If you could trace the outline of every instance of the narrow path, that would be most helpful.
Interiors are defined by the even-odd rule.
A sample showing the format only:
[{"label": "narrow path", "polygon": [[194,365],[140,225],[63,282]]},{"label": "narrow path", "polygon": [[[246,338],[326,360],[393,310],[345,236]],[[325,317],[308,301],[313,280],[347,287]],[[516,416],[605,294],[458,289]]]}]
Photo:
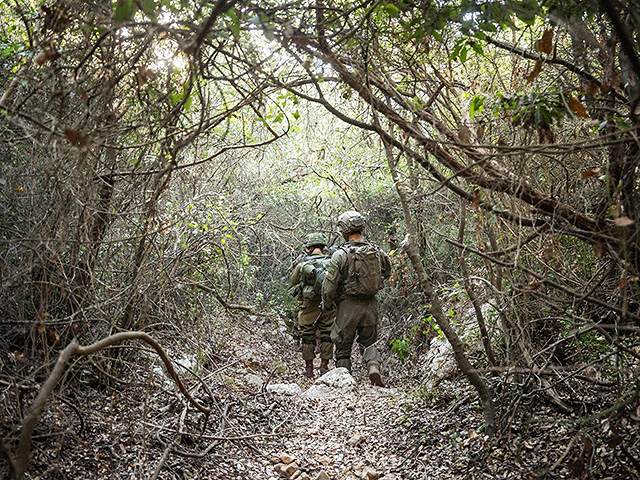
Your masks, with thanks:
[{"label": "narrow path", "polygon": [[[299,388],[299,394],[268,393],[273,401],[290,413],[277,431],[283,435],[263,446],[267,459],[262,459],[252,465],[251,469],[256,478],[275,480],[288,478],[303,480],[325,480],[329,479],[352,480],[388,480],[442,478],[455,478],[450,469],[451,465],[443,459],[434,461],[442,454],[429,447],[431,443],[427,432],[411,424],[409,411],[414,408],[415,392],[403,387],[380,388],[370,385],[358,353],[354,354],[354,387],[347,393],[334,392],[325,398],[306,398],[310,390],[323,383],[323,379],[308,380],[301,375],[303,362],[290,336],[282,330],[270,333],[268,341],[262,341],[267,353],[258,351],[249,353],[255,372],[263,361],[269,363],[278,371],[268,382],[268,390],[283,385],[293,389]],[[425,409],[421,411],[421,425],[437,425],[440,412]],[[248,372],[254,381],[261,375]]]}]

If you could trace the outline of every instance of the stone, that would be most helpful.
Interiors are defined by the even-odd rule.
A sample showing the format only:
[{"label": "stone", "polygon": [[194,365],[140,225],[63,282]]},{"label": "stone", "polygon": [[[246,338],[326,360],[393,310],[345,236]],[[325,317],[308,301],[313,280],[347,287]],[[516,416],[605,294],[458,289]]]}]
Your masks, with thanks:
[{"label": "stone", "polygon": [[315,479],[316,480],[331,480],[327,473],[323,471],[320,471],[320,472]]},{"label": "stone", "polygon": [[278,456],[279,459],[282,463],[287,464],[293,463],[296,459],[288,454],[286,453],[280,453]]},{"label": "stone", "polygon": [[348,444],[352,446],[352,447],[356,447],[366,440],[366,436],[362,434],[356,434],[348,440]]},{"label": "stone", "polygon": [[352,392],[357,388],[357,383],[346,368],[340,367],[331,370],[317,379],[314,383],[302,396],[306,398],[328,398],[339,397]]},{"label": "stone", "polygon": [[246,384],[247,385],[254,388],[258,389],[261,388],[264,383],[263,379],[257,375],[251,373],[244,376],[244,380]]},{"label": "stone", "polygon": [[362,478],[366,480],[377,480],[379,479],[379,475],[377,471],[371,467],[365,467],[362,472],[361,477]]},{"label": "stone", "polygon": [[298,471],[299,473],[299,467],[295,462],[284,465],[283,474],[289,478],[292,478]]},{"label": "stone", "polygon": [[287,395],[292,396],[299,395],[303,392],[298,384],[271,384],[266,387],[266,392],[273,393],[283,395]]},{"label": "stone", "polygon": [[456,371],[457,367],[451,346],[447,340],[436,337],[431,340],[429,349],[422,363],[428,366],[424,379],[424,383],[427,389],[431,389],[440,383],[441,380],[450,376]]},{"label": "stone", "polygon": [[287,464],[281,463],[275,466],[274,469],[275,471],[288,478],[292,478],[297,473],[299,473],[299,466],[294,462]]}]

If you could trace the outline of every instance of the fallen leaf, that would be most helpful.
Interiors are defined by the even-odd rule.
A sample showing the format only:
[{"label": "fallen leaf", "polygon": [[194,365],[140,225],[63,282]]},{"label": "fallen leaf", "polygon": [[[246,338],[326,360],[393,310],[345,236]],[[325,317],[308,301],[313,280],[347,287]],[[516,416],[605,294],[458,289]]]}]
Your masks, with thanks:
[{"label": "fallen leaf", "polygon": [[598,176],[602,173],[601,172],[600,168],[594,168],[596,169],[591,169],[587,170],[582,173],[581,177],[583,180],[594,176]]}]

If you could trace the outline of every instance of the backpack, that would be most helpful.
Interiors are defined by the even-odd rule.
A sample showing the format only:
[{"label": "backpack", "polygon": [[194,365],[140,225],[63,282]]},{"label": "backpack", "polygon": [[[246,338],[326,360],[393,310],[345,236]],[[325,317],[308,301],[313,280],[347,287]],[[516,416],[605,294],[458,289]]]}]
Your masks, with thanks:
[{"label": "backpack", "polygon": [[321,298],[322,286],[330,260],[330,256],[326,256],[307,257],[307,260],[302,263],[300,273],[300,288],[302,297],[311,300],[318,300]]},{"label": "backpack", "polygon": [[383,285],[381,252],[378,247],[372,244],[366,244],[357,246],[348,246],[340,247],[347,252],[348,258],[348,274],[344,284],[344,293],[347,295],[362,296],[373,296],[381,289]]}]

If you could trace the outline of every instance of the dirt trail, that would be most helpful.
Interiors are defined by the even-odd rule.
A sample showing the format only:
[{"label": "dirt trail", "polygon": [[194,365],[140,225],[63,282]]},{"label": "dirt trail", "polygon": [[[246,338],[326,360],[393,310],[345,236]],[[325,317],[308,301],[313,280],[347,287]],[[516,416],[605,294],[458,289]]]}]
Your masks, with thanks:
[{"label": "dirt trail", "polygon": [[[358,352],[354,350],[353,387],[345,394],[322,398],[305,398],[305,394],[315,383],[302,375],[303,360],[286,328],[273,318],[231,318],[213,319],[207,331],[192,332],[193,338],[156,332],[157,340],[164,346],[193,396],[213,409],[209,418],[189,407],[153,351],[123,358],[121,380],[112,387],[100,386],[98,370],[89,360],[76,370],[74,379],[61,385],[43,413],[34,437],[29,478],[52,479],[84,478],[101,479],[153,479],[296,480],[414,480],[436,478],[464,478],[464,464],[460,464],[461,453],[451,438],[475,427],[481,422],[478,412],[446,411],[458,391],[443,394],[442,407],[429,407],[419,393],[420,382],[410,376],[417,371],[415,366],[401,366],[386,348],[381,348],[384,376],[388,389],[371,386]],[[268,392],[276,383],[298,388],[298,394],[288,395]],[[26,391],[25,405],[30,404],[38,390],[36,386]]]},{"label": "dirt trail", "polygon": [[442,412],[425,409],[420,410],[420,425],[413,425],[408,412],[416,408],[415,381],[411,385],[392,372],[386,372],[387,388],[374,387],[370,383],[358,353],[354,348],[353,376],[356,384],[351,392],[326,398],[306,398],[305,394],[315,382],[302,376],[303,363],[300,353],[296,352],[293,340],[286,332],[276,331],[263,341],[262,350],[253,351],[236,374],[241,382],[249,376],[254,380],[268,370],[267,364],[275,365],[276,372],[269,378],[268,385],[283,384],[300,387],[302,395],[289,395],[265,392],[264,386],[253,385],[255,391],[260,390],[263,403],[273,402],[282,412],[287,412],[277,430],[281,435],[260,447],[264,456],[251,463],[250,469],[255,478],[278,479],[290,478],[304,480],[329,479],[352,480],[386,480],[444,478],[457,478],[443,452],[432,451],[433,442],[428,429],[439,425]]}]

